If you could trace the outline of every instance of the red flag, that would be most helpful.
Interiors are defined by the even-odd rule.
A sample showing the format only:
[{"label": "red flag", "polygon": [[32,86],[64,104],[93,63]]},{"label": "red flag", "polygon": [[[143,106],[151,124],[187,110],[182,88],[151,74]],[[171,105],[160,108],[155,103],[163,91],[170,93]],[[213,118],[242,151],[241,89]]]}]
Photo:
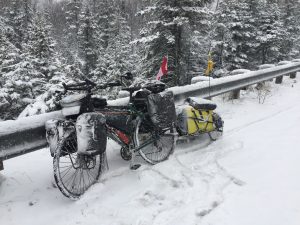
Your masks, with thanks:
[{"label": "red flag", "polygon": [[165,55],[163,58],[163,59],[160,69],[157,75],[156,74],[156,79],[159,80],[160,80],[162,76],[167,74],[168,70],[168,59]]}]

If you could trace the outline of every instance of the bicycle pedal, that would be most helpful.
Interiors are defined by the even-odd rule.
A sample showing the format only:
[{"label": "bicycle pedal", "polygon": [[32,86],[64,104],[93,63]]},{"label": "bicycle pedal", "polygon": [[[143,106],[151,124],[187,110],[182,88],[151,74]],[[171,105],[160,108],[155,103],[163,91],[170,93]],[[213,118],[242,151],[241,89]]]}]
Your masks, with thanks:
[{"label": "bicycle pedal", "polygon": [[140,168],[141,166],[141,164],[134,164],[136,165],[131,165],[130,168],[132,170],[136,170]]}]

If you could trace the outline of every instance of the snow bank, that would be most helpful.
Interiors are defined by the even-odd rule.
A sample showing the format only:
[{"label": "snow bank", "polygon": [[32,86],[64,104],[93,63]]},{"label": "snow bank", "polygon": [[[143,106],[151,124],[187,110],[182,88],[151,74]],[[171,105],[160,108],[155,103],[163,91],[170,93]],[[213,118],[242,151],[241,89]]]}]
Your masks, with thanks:
[{"label": "snow bank", "polygon": [[124,97],[126,98],[115,99],[117,100],[111,100],[107,102],[108,104],[108,106],[127,106],[129,103],[129,97]]},{"label": "snow bank", "polygon": [[191,83],[193,84],[204,81],[209,81],[210,79],[213,80],[213,78],[212,77],[204,76],[196,76],[198,77],[194,77],[191,79]]},{"label": "snow bank", "polygon": [[119,91],[118,96],[118,98],[125,98],[130,96],[130,93],[127,91]]},{"label": "snow bank", "polygon": [[33,103],[28,105],[20,114],[18,117],[18,119],[30,116],[42,114],[46,113],[49,109],[49,108],[45,102],[46,101],[41,100],[37,100],[37,101]]},{"label": "snow bank", "polygon": [[277,65],[280,65],[278,66],[282,65],[286,65],[292,63],[291,61],[280,61],[280,63],[279,61]]},{"label": "snow bank", "polygon": [[293,59],[292,62],[300,62],[300,59]]},{"label": "snow bank", "polygon": [[259,70],[270,68],[275,67],[275,64],[263,64],[259,66],[258,67]]},{"label": "snow bank", "polygon": [[232,71],[228,74],[231,75],[237,75],[251,72],[251,70],[245,69],[237,69]]}]

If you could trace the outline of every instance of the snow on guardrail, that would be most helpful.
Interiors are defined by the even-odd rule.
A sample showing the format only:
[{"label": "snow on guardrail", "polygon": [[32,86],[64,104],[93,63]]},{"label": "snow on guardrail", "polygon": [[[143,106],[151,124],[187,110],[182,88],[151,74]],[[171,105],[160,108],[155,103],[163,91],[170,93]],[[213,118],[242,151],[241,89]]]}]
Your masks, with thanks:
[{"label": "snow on guardrail", "polygon": [[30,117],[26,117],[18,120],[13,120],[0,122],[0,161],[33,151],[46,146],[45,130],[44,125],[47,120],[56,118],[61,120],[63,117],[60,110],[55,112],[53,112],[39,115]]},{"label": "snow on guardrail", "polygon": [[204,98],[208,97],[212,97],[244,87],[274,78],[280,76],[294,72],[300,71],[300,62],[291,62],[291,63],[284,65],[274,67],[260,70],[256,71],[251,71],[243,74],[239,74],[234,76],[229,76],[216,79],[212,79],[210,82],[206,81],[194,84],[184,86],[180,87],[173,87],[169,89],[173,91],[176,101],[190,96],[199,96]]}]

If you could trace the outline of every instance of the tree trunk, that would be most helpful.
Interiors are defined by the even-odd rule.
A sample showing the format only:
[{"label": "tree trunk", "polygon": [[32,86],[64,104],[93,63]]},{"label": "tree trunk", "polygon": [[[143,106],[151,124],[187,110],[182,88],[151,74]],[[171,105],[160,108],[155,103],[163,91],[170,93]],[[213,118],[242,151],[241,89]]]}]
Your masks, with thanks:
[{"label": "tree trunk", "polygon": [[180,41],[181,43],[181,27],[176,25],[174,26],[176,27],[175,30],[176,30],[175,37],[175,60],[174,58],[175,64],[175,73],[176,81],[175,85],[180,85],[181,83],[180,70],[181,72],[180,63],[181,46]]}]

